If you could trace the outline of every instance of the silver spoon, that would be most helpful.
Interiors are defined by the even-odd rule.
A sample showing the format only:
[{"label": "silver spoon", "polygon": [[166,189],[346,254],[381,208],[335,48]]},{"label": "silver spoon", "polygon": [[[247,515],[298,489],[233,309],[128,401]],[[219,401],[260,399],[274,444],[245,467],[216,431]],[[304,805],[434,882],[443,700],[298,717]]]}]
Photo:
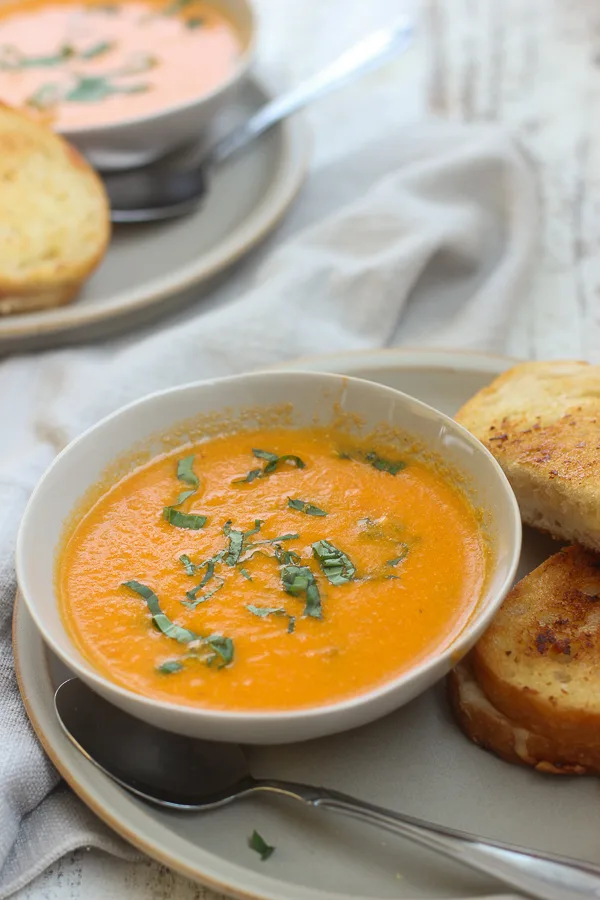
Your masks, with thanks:
[{"label": "silver spoon", "polygon": [[600,898],[600,867],[570,858],[521,848],[485,839],[388,810],[329,789],[271,779],[256,779],[252,776],[241,748],[235,745],[203,741],[172,734],[140,721],[107,702],[77,678],[62,684],[55,693],[55,707],[59,721],[71,742],[93,764],[128,791],[153,804],[185,811],[200,811],[223,806],[256,792],[279,794],[317,808],[340,813],[395,834],[486,875],[539,900],[578,900]]},{"label": "silver spoon", "polygon": [[378,66],[407,48],[412,41],[413,29],[406,21],[393,27],[377,31],[360,42],[322,70],[295,88],[270,102],[214,145],[199,162],[181,162],[181,152],[155,163],[129,171],[101,173],[110,200],[112,221],[118,223],[144,222],[172,218],[191,212],[198,204],[207,189],[207,180],[211,169],[226,160],[276,123],[325,93],[344,84],[351,78]]}]

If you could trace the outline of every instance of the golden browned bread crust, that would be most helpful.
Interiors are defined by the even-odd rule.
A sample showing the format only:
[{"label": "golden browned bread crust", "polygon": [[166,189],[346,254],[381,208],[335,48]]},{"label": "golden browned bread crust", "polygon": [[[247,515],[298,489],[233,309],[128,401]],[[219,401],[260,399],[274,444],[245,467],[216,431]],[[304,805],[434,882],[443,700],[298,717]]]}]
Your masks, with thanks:
[{"label": "golden browned bread crust", "polygon": [[524,522],[568,541],[578,542],[600,552],[600,367],[581,362],[549,361],[524,363],[505,372],[463,406],[456,418],[492,452],[504,470],[515,492]]},{"label": "golden browned bread crust", "polygon": [[102,259],[107,248],[110,236],[109,205],[102,183],[91,167],[69,144],[43,124],[0,103],[0,314],[34,310],[69,302]]},{"label": "golden browned bread crust", "polygon": [[575,545],[560,551],[519,582],[507,597],[494,621],[472,652],[472,664],[477,681],[495,708],[513,721],[541,735],[565,742],[576,753],[590,751],[600,759],[600,557]]},{"label": "golden browned bread crust", "polygon": [[475,678],[469,659],[462,661],[448,677],[448,694],[451,707],[462,730],[473,742],[511,763],[531,767],[546,774],[569,775],[600,774],[600,753],[584,748],[573,747],[566,742],[536,733],[509,718],[495,708],[485,694]]}]

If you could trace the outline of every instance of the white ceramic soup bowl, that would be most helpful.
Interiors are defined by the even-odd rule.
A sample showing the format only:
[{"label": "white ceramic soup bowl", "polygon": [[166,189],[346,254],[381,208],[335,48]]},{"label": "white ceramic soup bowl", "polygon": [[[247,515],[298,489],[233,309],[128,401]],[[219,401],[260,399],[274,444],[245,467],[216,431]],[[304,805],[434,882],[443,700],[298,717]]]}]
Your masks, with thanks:
[{"label": "white ceramic soup bowl", "polygon": [[[489,452],[461,426],[435,409],[389,387],[341,375],[293,372],[258,373],[190,384],[148,396],[112,414],[75,440],[56,458],[35,489],[24,514],[17,541],[17,575],[22,595],[45,641],[76,675],[109,701],[133,715],[162,728],[201,738],[248,743],[279,743],[301,741],[361,726],[402,706],[446,674],[473,645],[487,627],[512,584],[520,554],[521,522],[516,501],[506,478]],[[151,453],[163,451],[165,435],[177,434],[177,443],[185,444],[192,427],[195,439],[202,434],[203,421],[210,423],[212,436],[223,428],[256,428],[257,408],[263,425],[266,411],[270,423],[293,427],[329,424],[344,412],[361,419],[365,436],[381,426],[391,426],[442,458],[465,484],[482,513],[491,546],[489,573],[477,606],[463,631],[435,656],[378,686],[343,702],[292,711],[250,712],[211,710],[151,699],[117,685],[98,672],[79,652],[64,625],[54,584],[55,562],[66,522],[87,490],[97,484],[118,459],[142,447]]]},{"label": "white ceramic soup bowl", "polygon": [[135,116],[97,127],[63,128],[57,130],[84,154],[96,168],[105,171],[130,168],[143,165],[160,158],[171,151],[198,141],[209,128],[216,116],[231,103],[252,62],[255,47],[256,23],[250,0],[206,0],[210,5],[224,14],[237,30],[242,42],[242,53],[232,73],[211,91],[202,93],[193,100],[166,107],[151,115]]}]

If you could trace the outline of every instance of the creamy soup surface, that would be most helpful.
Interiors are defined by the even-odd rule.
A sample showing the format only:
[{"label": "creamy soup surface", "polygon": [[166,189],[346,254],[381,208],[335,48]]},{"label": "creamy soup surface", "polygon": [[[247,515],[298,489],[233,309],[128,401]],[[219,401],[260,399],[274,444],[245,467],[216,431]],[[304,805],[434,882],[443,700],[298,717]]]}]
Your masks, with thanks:
[{"label": "creamy soup surface", "polygon": [[388,448],[353,442],[344,433],[316,429],[245,432],[210,440],[154,459],[105,490],[69,530],[57,563],[57,586],[66,625],[83,654],[108,678],[141,694],[191,705],[228,710],[287,710],[339,701],[360,694],[438,653],[463,629],[479,600],[486,573],[486,545],[475,511],[462,493],[434,468]]},{"label": "creamy soup surface", "polygon": [[242,41],[234,26],[211,5],[200,0],[130,0],[82,3],[75,0],[12,0],[0,7],[0,98],[7,103],[46,118],[57,130],[106,125],[134,117],[149,115],[171,106],[195,99],[214,89],[231,75],[242,53]]}]

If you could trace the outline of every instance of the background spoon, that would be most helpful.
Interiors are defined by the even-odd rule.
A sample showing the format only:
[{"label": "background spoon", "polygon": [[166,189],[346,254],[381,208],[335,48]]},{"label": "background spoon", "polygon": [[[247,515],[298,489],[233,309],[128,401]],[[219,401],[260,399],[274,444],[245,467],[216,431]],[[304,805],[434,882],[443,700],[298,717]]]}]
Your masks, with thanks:
[{"label": "background spoon", "polygon": [[131,717],[96,694],[77,678],[62,683],[55,693],[55,706],[58,718],[68,738],[86,758],[128,791],[154,804],[187,811],[199,811],[223,806],[256,792],[276,793],[315,807],[344,814],[402,837],[485,874],[493,876],[503,883],[540,900],[578,900],[600,898],[600,868],[589,863],[491,841],[402,815],[328,789],[272,779],[255,779],[250,772],[242,749],[235,745],[202,741],[166,732]]},{"label": "background spoon", "polygon": [[118,223],[144,222],[176,217],[190,212],[197,206],[206,190],[210,169],[227,159],[276,123],[327,92],[341,86],[353,77],[371,70],[408,48],[413,38],[413,26],[405,21],[394,26],[375,32],[344,53],[336,60],[303,83],[265,105],[254,115],[216,143],[199,162],[188,154],[177,152],[151,165],[120,172],[101,173],[110,200],[112,221]]}]

